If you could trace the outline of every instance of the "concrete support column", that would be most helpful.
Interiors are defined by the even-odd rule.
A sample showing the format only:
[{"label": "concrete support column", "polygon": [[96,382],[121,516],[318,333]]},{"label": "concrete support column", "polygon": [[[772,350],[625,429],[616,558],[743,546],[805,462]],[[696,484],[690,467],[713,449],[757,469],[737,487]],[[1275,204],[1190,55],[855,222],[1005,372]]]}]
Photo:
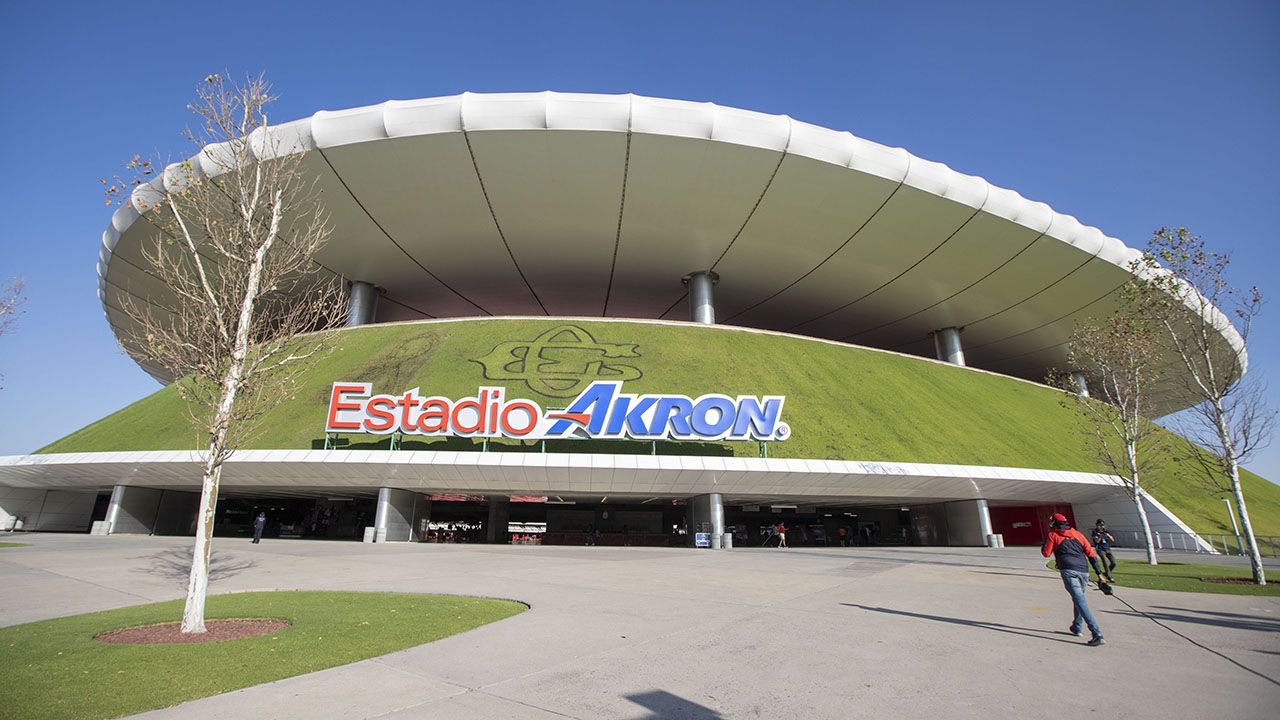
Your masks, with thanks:
[{"label": "concrete support column", "polygon": [[347,327],[366,325],[374,322],[378,297],[377,287],[370,283],[359,281],[351,282],[349,294],[349,302],[348,317],[346,323]]},{"label": "concrete support column", "polygon": [[718,492],[694,497],[689,502],[689,529],[691,543],[695,540],[694,534],[698,532],[709,532],[711,536],[711,547],[716,550],[722,547],[722,536],[725,531],[724,511],[722,496]]},{"label": "concrete support column", "polygon": [[713,493],[708,496],[712,529],[712,549],[722,549],[723,537],[725,529],[722,495],[718,493]]},{"label": "concrete support column", "polygon": [[505,544],[508,540],[508,528],[510,513],[510,498],[505,496],[489,496],[488,520],[486,528],[486,542],[491,543]]},{"label": "concrete support column", "polygon": [[407,542],[410,538],[411,526],[416,496],[413,492],[401,489],[383,487],[379,489],[376,505],[373,542]]},{"label": "concrete support column", "polygon": [[106,524],[107,534],[111,533],[116,525],[121,511],[121,507],[126,487],[121,485],[115,485],[112,490],[108,506],[104,520]]},{"label": "concrete support column", "polygon": [[685,276],[682,281],[688,288],[690,318],[692,322],[704,324],[715,324],[716,320],[713,290],[719,279],[718,274],[712,271],[699,271]]},{"label": "concrete support column", "polygon": [[1089,397],[1089,392],[1085,375],[1080,371],[1073,371],[1070,376],[1074,382],[1077,389],[1077,394],[1082,397]]},{"label": "concrete support column", "polygon": [[113,487],[105,519],[109,534],[154,534],[159,517],[160,507],[163,492],[157,489],[117,485]]},{"label": "concrete support column", "polygon": [[989,506],[986,499],[977,499],[975,502],[977,508],[980,533],[984,544],[986,544],[987,540],[993,533],[992,525]]},{"label": "concrete support column", "polygon": [[949,327],[935,331],[934,336],[935,347],[937,359],[953,364],[962,366],[966,365],[965,359],[960,339],[961,328]]}]

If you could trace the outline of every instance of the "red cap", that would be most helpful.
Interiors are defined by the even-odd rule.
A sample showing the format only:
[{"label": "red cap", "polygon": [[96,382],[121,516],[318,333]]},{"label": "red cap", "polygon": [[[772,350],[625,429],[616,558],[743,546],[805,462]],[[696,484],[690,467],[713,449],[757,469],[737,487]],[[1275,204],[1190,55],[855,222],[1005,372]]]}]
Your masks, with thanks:
[{"label": "red cap", "polygon": [[1051,520],[1055,522],[1063,522],[1063,523],[1067,522],[1067,518],[1061,513],[1056,513],[1051,516]]}]

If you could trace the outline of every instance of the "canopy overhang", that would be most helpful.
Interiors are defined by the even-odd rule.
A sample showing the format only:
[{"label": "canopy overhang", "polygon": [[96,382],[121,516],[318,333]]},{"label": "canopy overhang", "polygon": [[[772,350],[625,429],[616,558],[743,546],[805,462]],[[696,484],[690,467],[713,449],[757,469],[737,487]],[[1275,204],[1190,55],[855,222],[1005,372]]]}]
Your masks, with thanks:
[{"label": "canopy overhang", "polygon": [[[329,271],[382,288],[378,321],[495,315],[681,318],[687,315],[681,278],[693,271],[714,270],[721,279],[715,292],[718,321],[932,356],[934,330],[961,327],[965,357],[971,366],[1038,381],[1068,362],[1067,341],[1077,322],[1112,312],[1139,252],[1051,207],[908,152],[782,116],[698,103],[637,96],[548,93],[462,94],[314,114],[273,128],[273,142],[255,142],[265,162],[278,152],[305,152],[304,167],[319,186],[336,232],[318,259]],[[99,291],[108,321],[128,350],[133,321],[122,311],[124,296],[155,303],[166,294],[147,270],[139,249],[154,230],[138,212],[182,181],[173,165],[118,210],[104,236],[98,265]],[[1175,375],[1154,392],[1167,412],[1194,401]],[[1214,308],[1211,319],[1244,368],[1244,346],[1231,323]],[[197,172],[215,173],[218,148],[211,145],[190,161]],[[133,351],[143,368],[164,382],[169,375]]]},{"label": "canopy overhang", "polygon": [[[1123,482],[1110,475],[1036,469],[884,462],[555,453],[496,453],[416,451],[286,450],[248,450],[235,453],[223,466],[221,492],[228,494],[316,496],[375,493],[380,486],[424,492],[477,495],[639,498],[685,498],[707,493],[719,493],[732,503],[782,502],[833,505],[880,503],[916,504],[981,498],[997,504],[1092,503],[1123,493]],[[200,454],[189,451],[54,454],[0,457],[0,485],[45,489],[98,490],[123,485],[198,492],[201,486]]]}]

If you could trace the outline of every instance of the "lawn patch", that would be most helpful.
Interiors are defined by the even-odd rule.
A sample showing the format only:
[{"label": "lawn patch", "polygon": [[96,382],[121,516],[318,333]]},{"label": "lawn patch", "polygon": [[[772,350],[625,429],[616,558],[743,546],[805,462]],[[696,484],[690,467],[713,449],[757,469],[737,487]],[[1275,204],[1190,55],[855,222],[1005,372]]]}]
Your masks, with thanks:
[{"label": "lawn patch", "polygon": [[268,635],[214,643],[129,645],[98,642],[94,636],[125,628],[171,621],[181,615],[182,601],[146,605],[0,628],[0,689],[5,717],[79,719],[111,718],[174,705],[186,701],[379,656],[456,634],[522,612],[527,606],[511,601],[451,596],[340,592],[260,592],[210,596],[206,618],[272,617],[288,620],[293,625]]},{"label": "lawn patch", "polygon": [[[1152,567],[1143,561],[1121,560],[1113,577],[1117,586],[1161,590],[1259,596],[1280,596],[1280,586],[1273,584],[1258,586],[1249,581],[1252,576],[1250,568],[1203,563],[1162,562]],[[1243,584],[1234,581],[1245,580]]]},{"label": "lawn patch", "polygon": [[[1252,584],[1250,568],[1204,563],[1161,562],[1154,566],[1139,560],[1119,559],[1117,568],[1112,577],[1117,588],[1134,588],[1175,591],[1258,596],[1280,596],[1280,585],[1272,584],[1261,586]],[[1047,565],[1052,569],[1056,568],[1052,560]]]}]

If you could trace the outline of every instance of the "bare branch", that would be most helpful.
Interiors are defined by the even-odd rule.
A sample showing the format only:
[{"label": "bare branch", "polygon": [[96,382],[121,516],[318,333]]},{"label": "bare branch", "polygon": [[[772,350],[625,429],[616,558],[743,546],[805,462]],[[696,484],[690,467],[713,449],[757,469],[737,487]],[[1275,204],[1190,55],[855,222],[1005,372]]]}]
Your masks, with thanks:
[{"label": "bare branch", "polygon": [[[286,151],[268,123],[265,106],[273,100],[268,83],[260,75],[235,84],[218,74],[207,77],[190,107],[196,126],[186,134],[196,147],[201,172],[191,162],[181,166],[178,187],[141,211],[153,230],[140,246],[147,271],[161,287],[144,295],[126,294],[119,304],[133,325],[121,342],[129,354],[178,378],[176,389],[188,403],[192,422],[204,437],[202,508],[183,624],[184,632],[203,632],[203,608],[213,516],[222,464],[257,428],[258,419],[291,393],[294,376],[312,359],[332,347],[332,334],[323,332],[338,325],[342,317],[344,283],[317,263],[315,257],[332,232],[313,179],[303,176],[303,153]],[[108,200],[129,203],[132,191],[147,183],[152,197],[154,164],[134,158],[129,167],[138,176],[107,186]]]},{"label": "bare branch", "polygon": [[1194,451],[1190,454],[1214,487],[1229,488],[1234,496],[1248,544],[1255,583],[1265,585],[1265,577],[1240,481],[1240,466],[1250,455],[1269,441],[1276,413],[1265,405],[1262,383],[1244,378],[1243,352],[1232,344],[1232,335],[1237,335],[1246,348],[1255,319],[1265,303],[1257,287],[1237,288],[1228,281],[1229,256],[1209,251],[1201,239],[1184,228],[1162,228],[1156,231],[1143,258],[1134,269],[1145,281],[1139,285],[1141,310],[1161,328],[1161,340],[1181,360],[1187,389],[1197,402],[1178,418],[1178,426],[1185,436],[1210,454]]},{"label": "bare branch", "polygon": [[18,277],[12,277],[0,290],[0,337],[11,331],[19,318],[25,313],[24,307],[27,300],[25,294],[26,283],[24,278]]}]

